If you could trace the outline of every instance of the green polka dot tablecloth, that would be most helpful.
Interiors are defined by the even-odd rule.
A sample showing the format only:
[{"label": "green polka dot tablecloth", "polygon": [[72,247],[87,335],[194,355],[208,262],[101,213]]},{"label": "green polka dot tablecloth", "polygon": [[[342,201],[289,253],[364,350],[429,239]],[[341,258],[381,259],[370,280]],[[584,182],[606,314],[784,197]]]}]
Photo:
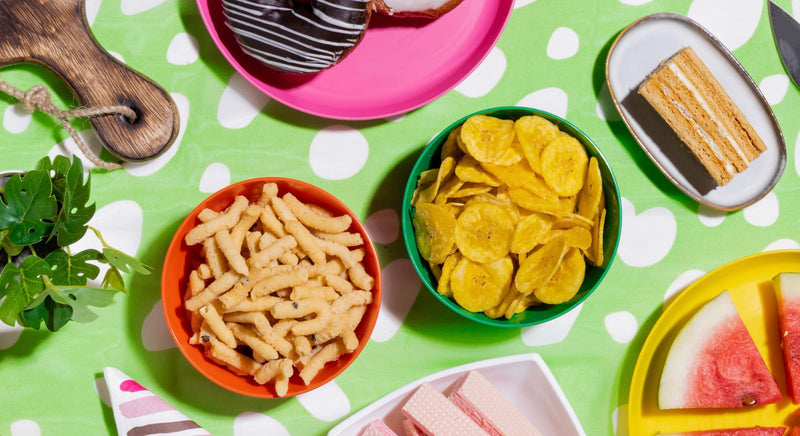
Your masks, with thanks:
[{"label": "green polka dot tablecloth", "polygon": [[[753,0],[517,0],[503,33],[480,65],[456,87],[423,107],[385,119],[344,121],[312,116],[283,105],[260,92],[226,61],[205,29],[196,4],[189,0],[86,0],[87,20],[100,44],[116,57],[160,84],[174,99],[182,123],[175,145],[156,159],[109,171],[92,170],[92,199],[98,207],[92,225],[101,230],[108,243],[138,257],[155,269],[150,276],[128,276],[130,294],[116,296],[112,305],[98,310],[100,318],[88,324],[70,323],[55,334],[0,325],[0,434],[12,436],[117,434],[102,368],[116,367],[214,435],[322,435],[349,416],[396,389],[432,373],[469,362],[524,353],[538,353],[550,369],[587,435],[627,435],[627,410],[632,372],[644,340],[663,310],[664,302],[707,272],[743,256],[770,250],[800,248],[800,171],[796,145],[800,130],[800,92],[787,78],[773,41],[765,2]],[[359,358],[333,382],[307,395],[286,399],[254,399],[226,391],[204,378],[181,356],[167,330],[160,300],[161,263],[173,233],[185,215],[210,193],[233,182],[259,176],[291,177],[313,183],[338,196],[363,220],[377,247],[383,273],[384,297],[375,332]],[[446,125],[473,111],[509,104],[534,107],[565,117],[587,132],[610,161],[619,184],[623,222],[621,242],[610,272],[591,298],[558,320],[523,329],[501,329],[472,323],[447,310],[420,284],[402,242],[399,215],[405,181],[421,148]],[[614,38],[629,24],[649,14],[666,11],[686,15],[713,32],[742,63],[769,102],[781,126],[787,147],[787,167],[774,189],[759,201],[736,212],[720,212],[697,204],[669,182],[639,147],[615,110],[605,83],[605,60]],[[31,115],[14,99],[0,96],[0,170],[29,170],[42,156],[78,153],[74,142],[54,119],[38,111]],[[43,82],[59,107],[74,105],[75,99],[54,74],[33,65],[13,65],[0,69],[2,79],[23,90]],[[85,121],[74,120],[82,136],[96,152],[101,147]],[[800,17],[800,2],[784,0],[777,3]]]}]

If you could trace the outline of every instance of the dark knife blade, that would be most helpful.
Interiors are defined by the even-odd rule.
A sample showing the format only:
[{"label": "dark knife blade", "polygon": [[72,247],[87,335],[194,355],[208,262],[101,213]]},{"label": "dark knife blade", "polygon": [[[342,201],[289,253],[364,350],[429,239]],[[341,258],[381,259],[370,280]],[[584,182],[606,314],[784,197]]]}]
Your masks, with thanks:
[{"label": "dark knife blade", "polygon": [[780,57],[785,69],[796,86],[800,87],[800,24],[794,18],[773,2],[769,0],[769,15],[774,38]]}]

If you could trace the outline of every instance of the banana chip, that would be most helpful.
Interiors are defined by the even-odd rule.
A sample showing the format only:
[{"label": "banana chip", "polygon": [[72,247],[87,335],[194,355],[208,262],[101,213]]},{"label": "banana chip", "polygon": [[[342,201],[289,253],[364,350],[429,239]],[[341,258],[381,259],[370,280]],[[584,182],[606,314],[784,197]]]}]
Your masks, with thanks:
[{"label": "banana chip", "polygon": [[586,265],[584,258],[578,249],[572,248],[564,256],[562,261],[552,278],[543,286],[535,290],[534,294],[537,299],[543,303],[548,304],[560,304],[568,301],[576,295],[580,288],[584,278]]},{"label": "banana chip", "polygon": [[446,297],[451,298],[453,295],[450,281],[451,279],[452,273],[457,263],[461,260],[462,257],[458,251],[447,256],[441,268],[441,276],[438,281],[437,286],[437,292]]},{"label": "banana chip", "polygon": [[482,184],[494,187],[502,184],[501,180],[495,177],[486,171],[476,159],[469,155],[464,155],[455,167],[455,174],[461,181],[472,183]]},{"label": "banana chip", "polygon": [[577,208],[576,210],[578,214],[590,220],[597,214],[600,206],[600,198],[602,194],[602,177],[599,168],[598,160],[594,157],[590,157],[589,162],[586,179],[585,183],[578,197]]},{"label": "banana chip", "polygon": [[504,120],[497,118],[481,115],[476,115],[466,120],[462,126],[460,136],[463,142],[465,151],[479,161],[484,162],[498,163],[503,157],[508,155],[515,135],[514,130],[514,122],[510,120]]},{"label": "banana chip", "polygon": [[571,196],[577,194],[583,186],[585,181],[588,162],[588,156],[583,145],[575,137],[561,135],[547,144],[541,154],[541,172],[544,179],[553,191],[560,196]]},{"label": "banana chip", "polygon": [[541,173],[540,159],[541,153],[545,145],[559,135],[559,130],[557,126],[548,120],[538,115],[520,117],[515,123],[514,128],[524,154],[531,168],[536,172]]},{"label": "banana chip", "polygon": [[567,250],[567,239],[563,236],[558,236],[549,242],[543,245],[526,258],[520,265],[515,278],[516,287],[523,296],[545,285],[555,273],[561,262],[561,261]]},{"label": "banana chip", "polygon": [[443,263],[447,255],[451,254],[454,246],[456,222],[454,216],[449,212],[448,208],[430,203],[419,203],[416,207],[412,221],[415,232],[415,237],[421,256],[427,261],[438,264]]},{"label": "banana chip", "polygon": [[458,262],[453,271],[450,279],[454,300],[465,309],[472,312],[482,312],[488,310],[502,302],[509,290],[513,275],[513,263],[510,257],[506,256],[489,263],[481,263],[475,262],[465,257]]},{"label": "banana chip", "polygon": [[492,262],[508,254],[510,250],[511,240],[513,235],[515,224],[513,217],[501,207],[490,203],[480,202],[466,207],[456,221],[455,232],[455,243],[462,255],[476,262]]},{"label": "banana chip", "polygon": [[522,219],[515,228],[512,238],[510,252],[518,254],[524,254],[531,251],[540,244],[550,239],[551,229],[553,220],[546,215],[534,213]]}]

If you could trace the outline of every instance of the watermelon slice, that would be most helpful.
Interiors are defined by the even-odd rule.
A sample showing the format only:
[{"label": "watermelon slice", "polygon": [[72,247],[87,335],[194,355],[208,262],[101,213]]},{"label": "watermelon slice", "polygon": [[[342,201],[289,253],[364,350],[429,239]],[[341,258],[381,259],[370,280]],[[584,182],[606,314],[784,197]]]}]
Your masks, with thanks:
[{"label": "watermelon slice", "polygon": [[659,386],[659,407],[663,409],[704,408],[726,408],[763,405],[777,402],[782,399],[782,395],[736,309],[728,292],[724,291],[704,305],[684,326],[669,349]]},{"label": "watermelon slice", "polygon": [[[666,434],[660,436],[783,436],[785,429],[784,427],[755,427],[753,428],[745,428],[729,429],[715,430],[697,431],[681,433]],[[789,436],[794,436],[790,434]]]},{"label": "watermelon slice", "polygon": [[773,282],[778,305],[779,325],[784,365],[786,375],[788,395],[794,404],[800,403],[800,273],[781,273],[773,278]]}]

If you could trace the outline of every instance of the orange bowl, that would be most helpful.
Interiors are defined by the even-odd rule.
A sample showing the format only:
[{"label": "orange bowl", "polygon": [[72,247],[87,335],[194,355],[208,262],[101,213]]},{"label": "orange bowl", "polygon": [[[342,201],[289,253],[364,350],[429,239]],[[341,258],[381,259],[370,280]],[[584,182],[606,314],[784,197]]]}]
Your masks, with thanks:
[{"label": "orange bowl", "polygon": [[338,360],[327,363],[310,384],[305,385],[297,373],[290,379],[286,398],[310,391],[332,380],[342,372],[356,359],[367,343],[375,325],[380,308],[382,287],[380,264],[373,244],[363,225],[352,211],[334,196],[318,187],[298,180],[276,177],[262,177],[238,182],[216,192],[199,204],[187,217],[178,228],[167,250],[163,267],[161,290],[163,307],[168,327],[178,348],[192,366],[214,383],[233,392],[253,397],[266,398],[277,398],[272,383],[260,385],[250,376],[239,376],[205,356],[203,347],[189,344],[189,338],[193,335],[189,317],[183,306],[185,291],[188,287],[189,272],[203,261],[199,252],[202,244],[187,246],[184,240],[186,233],[200,222],[196,217],[205,207],[219,212],[232,204],[237,195],[243,195],[253,203],[259,198],[263,184],[272,182],[278,185],[280,195],[290,192],[302,202],[321,206],[336,215],[349,214],[353,220],[349,232],[360,233],[363,239],[365,255],[362,262],[367,273],[374,277],[373,300],[355,331],[360,343],[354,352],[341,356]]}]

